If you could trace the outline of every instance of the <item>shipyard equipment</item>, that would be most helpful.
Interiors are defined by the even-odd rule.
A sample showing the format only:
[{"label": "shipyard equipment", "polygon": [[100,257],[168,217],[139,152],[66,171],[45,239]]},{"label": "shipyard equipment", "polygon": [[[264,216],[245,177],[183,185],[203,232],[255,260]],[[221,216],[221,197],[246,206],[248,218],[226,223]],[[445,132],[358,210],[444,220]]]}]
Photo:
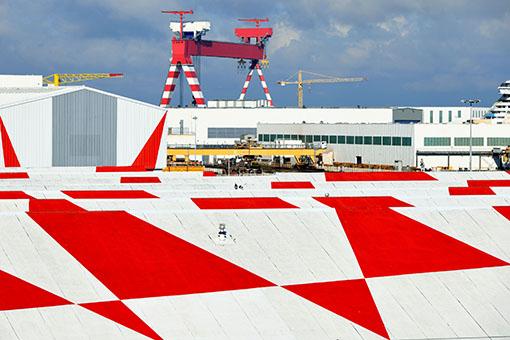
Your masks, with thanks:
[{"label": "shipyard equipment", "polygon": [[171,41],[172,54],[170,61],[170,67],[160,103],[160,107],[169,107],[172,95],[175,89],[177,80],[182,72],[188,82],[193,98],[193,104],[199,107],[205,107],[206,103],[202,91],[195,67],[193,59],[197,57],[215,57],[237,59],[240,66],[250,62],[250,70],[241,95],[243,100],[254,70],[257,70],[266,98],[272,107],[272,100],[259,63],[267,59],[265,50],[268,39],[272,36],[272,28],[260,27],[260,22],[267,22],[269,19],[240,19],[244,22],[254,22],[256,27],[246,28],[236,28],[234,32],[241,42],[228,42],[203,40],[203,38],[211,27],[210,22],[205,21],[193,22],[184,22],[184,15],[193,14],[192,10],[187,11],[161,11],[166,14],[179,15],[179,23],[170,23],[170,28],[174,34]]},{"label": "shipyard equipment", "polygon": [[85,73],[69,74],[53,74],[43,77],[43,83],[47,85],[52,85],[57,86],[80,82],[102,79],[115,78],[119,78],[124,76],[120,73]]},{"label": "shipyard equipment", "polygon": [[[298,108],[304,108],[303,97],[303,86],[306,85],[318,84],[333,83],[345,83],[360,82],[368,80],[364,77],[336,77],[328,76],[302,70],[298,70],[298,72],[287,79],[288,80],[279,81],[278,84],[282,86],[291,85],[297,85]],[[322,77],[323,78],[311,79],[303,79],[303,72],[310,75]],[[297,81],[291,81],[290,79],[294,78],[297,73]]]}]

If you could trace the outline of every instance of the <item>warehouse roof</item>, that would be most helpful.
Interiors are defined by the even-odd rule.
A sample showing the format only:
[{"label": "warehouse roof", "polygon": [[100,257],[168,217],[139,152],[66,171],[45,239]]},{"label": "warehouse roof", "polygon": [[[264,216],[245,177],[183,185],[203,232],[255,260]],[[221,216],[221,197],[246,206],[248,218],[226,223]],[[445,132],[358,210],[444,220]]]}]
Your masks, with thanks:
[{"label": "warehouse roof", "polygon": [[115,94],[86,86],[64,86],[62,87],[38,87],[16,88],[0,88],[0,109],[19,105],[69,93],[84,90],[91,91],[114,97],[154,108],[160,109],[162,111],[168,110],[155,105]]},{"label": "warehouse roof", "polygon": [[25,174],[0,173],[0,297],[0,337],[27,339],[52,338],[93,338],[216,339],[380,339],[384,338],[419,339],[501,338],[510,336],[510,221],[510,176],[507,172],[445,173],[292,173],[263,176],[227,177],[203,177],[198,173],[97,173],[88,168],[31,169]]}]

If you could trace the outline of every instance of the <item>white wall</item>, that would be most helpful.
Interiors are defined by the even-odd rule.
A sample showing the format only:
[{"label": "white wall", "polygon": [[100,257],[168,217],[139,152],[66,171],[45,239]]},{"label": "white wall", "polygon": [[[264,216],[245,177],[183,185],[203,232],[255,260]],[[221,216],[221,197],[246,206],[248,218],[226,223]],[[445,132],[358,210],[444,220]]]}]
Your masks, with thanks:
[{"label": "white wall", "polygon": [[[458,106],[456,107],[416,107],[419,109],[423,110],[423,117],[422,122],[425,123],[444,123],[442,124],[451,123],[461,123],[469,120],[470,114],[470,108],[465,106]],[[490,110],[490,108],[480,107],[473,107],[473,119],[478,119],[483,118],[484,114]],[[453,112],[452,113],[452,120],[453,121],[449,122],[449,111]],[[443,120],[440,122],[440,111],[442,111]],[[432,110],[433,121],[430,120],[430,113]],[[460,118],[458,113],[460,110]]]},{"label": "white wall", "polygon": [[[9,135],[10,139],[19,161],[22,167],[51,167],[52,163],[52,98],[45,99],[0,109],[0,114]],[[3,166],[3,153],[0,152],[1,163]]]},{"label": "white wall", "polygon": [[[164,112],[160,109],[140,103],[119,98],[117,105],[117,164],[122,166],[131,165],[136,158],[143,147],[164,115]],[[166,126],[163,130],[157,164],[157,169],[166,166],[166,133],[167,129]]]}]

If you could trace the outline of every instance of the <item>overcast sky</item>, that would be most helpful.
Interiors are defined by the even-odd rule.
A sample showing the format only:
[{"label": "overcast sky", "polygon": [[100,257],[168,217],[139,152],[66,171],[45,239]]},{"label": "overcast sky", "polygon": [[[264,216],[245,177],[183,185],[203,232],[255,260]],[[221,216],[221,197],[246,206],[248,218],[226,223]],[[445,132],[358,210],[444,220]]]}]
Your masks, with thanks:
[{"label": "overcast sky", "polygon": [[[133,0],[0,0],[0,73],[15,74],[44,74],[72,72],[124,72],[125,79],[96,81],[88,85],[153,103],[158,103],[168,67],[170,34],[168,24],[172,17],[159,13],[163,9],[194,9],[194,20],[208,20],[213,23],[207,39],[234,41],[233,29],[241,24],[235,20],[241,17],[268,17],[275,33],[268,47],[270,64],[265,74],[276,105],[283,106],[296,105],[296,87],[280,87],[275,82],[287,78],[299,69],[335,76],[367,76],[369,82],[352,84],[315,85],[305,90],[305,105],[312,106],[458,105],[462,97],[479,97],[485,106],[490,106],[498,98],[497,85],[510,78],[510,0],[362,0],[294,0],[290,1],[260,0],[253,2],[233,0],[189,0],[185,1]],[[245,72],[238,72],[236,61],[228,59],[201,58],[201,79],[206,99],[237,99],[245,77]],[[263,98],[259,83],[254,82],[248,92],[247,98]]]}]

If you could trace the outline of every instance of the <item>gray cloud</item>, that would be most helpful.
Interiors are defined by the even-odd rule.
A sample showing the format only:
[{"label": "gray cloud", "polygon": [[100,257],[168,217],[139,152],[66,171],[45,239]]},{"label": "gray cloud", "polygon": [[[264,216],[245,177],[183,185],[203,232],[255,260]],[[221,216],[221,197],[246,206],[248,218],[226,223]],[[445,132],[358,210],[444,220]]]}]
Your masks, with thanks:
[{"label": "gray cloud", "polygon": [[[367,75],[371,81],[359,86],[343,86],[341,91],[354,91],[348,97],[352,104],[383,105],[405,99],[418,104],[429,101],[430,105],[452,102],[467,88],[477,89],[480,97],[494,98],[496,84],[510,77],[506,72],[510,47],[505,41],[510,35],[510,2],[506,0],[457,0],[441,1],[381,0],[259,1],[256,9],[242,2],[229,0],[199,1],[78,0],[70,2],[47,0],[32,2],[28,7],[24,1],[0,1],[0,72],[43,73],[70,71],[123,71],[129,75],[120,82],[102,82],[97,85],[137,98],[157,102],[168,64],[169,48],[168,21],[177,19],[160,14],[161,9],[194,8],[196,19],[212,20],[213,28],[209,35],[211,39],[234,40],[232,29],[239,25],[237,17],[269,17],[276,32],[269,46],[271,66],[266,75],[279,103],[293,103],[295,94],[287,89],[276,88],[273,82],[287,77],[299,68],[332,75]],[[235,72],[235,61],[202,59],[204,91],[208,97],[232,98],[236,96],[244,75]],[[329,98],[339,87],[325,86],[317,90],[317,103],[323,103],[319,91]],[[384,93],[377,89],[385,88]]]}]

